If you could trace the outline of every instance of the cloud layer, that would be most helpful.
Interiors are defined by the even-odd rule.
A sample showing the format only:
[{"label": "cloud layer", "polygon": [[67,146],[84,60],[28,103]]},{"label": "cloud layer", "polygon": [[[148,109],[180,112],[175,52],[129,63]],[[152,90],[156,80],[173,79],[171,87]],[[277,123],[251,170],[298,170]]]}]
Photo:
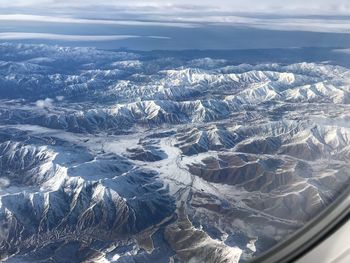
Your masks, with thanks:
[{"label": "cloud layer", "polygon": [[[234,15],[228,14],[203,16],[199,14],[196,16],[175,16],[158,14],[153,16],[151,21],[146,20],[142,21],[138,20],[122,20],[100,19],[86,19],[70,17],[30,15],[22,14],[0,15],[0,21],[32,22],[51,23],[75,24],[96,25],[150,27],[166,27],[189,28],[194,28],[209,25],[215,25],[244,27],[271,30],[288,31],[303,31],[314,32],[337,33],[350,33],[350,17],[341,19],[334,17],[273,17],[259,16],[255,17]],[[19,39],[30,38],[61,39],[70,38],[82,41],[87,40],[91,40],[92,36],[78,36],[74,37],[65,35],[41,34],[36,33],[32,35],[24,33],[1,33],[0,39],[9,39],[18,37]],[[100,41],[124,39],[139,36],[125,35],[97,36],[96,35],[95,40]]]},{"label": "cloud layer", "polygon": [[61,34],[39,33],[15,32],[4,32],[0,34],[0,40],[33,40],[37,39],[42,40],[46,40],[69,41],[85,42],[104,41],[111,41],[128,39],[133,38],[139,38],[146,37],[144,38],[163,39],[168,39],[167,37],[159,36],[148,36],[126,35],[69,35]]},{"label": "cloud layer", "polygon": [[[289,15],[304,14],[321,14],[325,15],[338,14],[350,14],[350,4],[348,0],[310,0],[306,1],[302,0],[287,1],[273,0],[255,1],[257,0],[218,0],[214,2],[210,0],[201,0],[199,5],[195,0],[192,3],[187,0],[129,0],[121,1],[119,0],[99,1],[97,5],[95,0],[7,0],[1,0],[2,7],[11,8],[23,8],[35,10],[39,10],[43,7],[47,10],[54,9],[69,10],[74,9],[97,10],[101,8],[105,9],[106,11],[111,10],[128,11],[151,12],[166,11],[167,13],[178,12],[176,13],[196,10],[199,11],[204,8],[214,11],[236,12],[255,13],[270,13],[275,14],[277,10],[279,14],[284,13]],[[193,8],[195,6],[198,8]]]},{"label": "cloud layer", "polygon": [[[219,40],[224,43],[226,48],[247,46],[241,38],[248,37],[247,32],[261,32],[260,38],[256,41],[265,48],[276,42],[283,44],[282,46],[313,46],[318,44],[312,36],[322,36],[318,33],[330,33],[328,39],[332,38],[334,34],[339,34],[338,41],[327,41],[323,39],[320,44],[330,46],[329,42],[336,47],[347,47],[347,36],[350,32],[350,0],[296,0],[292,1],[268,0],[261,1],[253,0],[218,0],[214,2],[210,0],[195,1],[181,0],[113,0],[96,2],[95,0],[2,0],[0,7],[0,40],[34,40],[35,44],[39,40],[79,42],[87,46],[91,41],[96,46],[106,47],[108,43],[114,41],[119,42],[110,48],[122,46],[140,49],[168,48],[173,49],[182,46],[194,48],[216,48]],[[286,32],[293,44],[285,40]],[[246,34],[237,35],[241,30],[245,30]],[[161,41],[169,38],[173,41]]]},{"label": "cloud layer", "polygon": [[119,25],[142,26],[157,26],[174,27],[178,27],[191,28],[196,26],[195,24],[178,22],[156,21],[148,21],[126,20],[121,20],[99,19],[86,19],[70,17],[56,16],[31,15],[25,14],[0,14],[0,21],[19,21],[23,22],[25,21],[36,22],[53,23],[84,24],[107,25]]}]

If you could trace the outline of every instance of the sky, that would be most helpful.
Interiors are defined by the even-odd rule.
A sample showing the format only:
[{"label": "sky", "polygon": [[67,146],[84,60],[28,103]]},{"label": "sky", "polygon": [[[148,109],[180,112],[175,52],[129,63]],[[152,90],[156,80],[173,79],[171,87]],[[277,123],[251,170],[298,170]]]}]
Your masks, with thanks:
[{"label": "sky", "polygon": [[72,45],[95,46],[103,48],[128,48],[145,50],[154,49],[231,49],[250,48],[322,46],[349,47],[350,21],[350,0],[296,0],[292,1],[268,0],[264,1],[252,0],[218,0],[214,1],[204,0],[199,1],[179,0],[147,0],[101,1],[83,0],[0,0],[0,41],[5,42],[54,43]]},{"label": "sky", "polygon": [[[201,9],[204,9],[219,11],[240,12],[257,13],[255,12],[272,13],[279,12],[293,14],[322,14],[326,15],[331,14],[349,14],[350,10],[350,5],[348,0],[335,0],[331,1],[327,0],[295,0],[291,1],[269,0],[262,1],[254,0],[218,0],[214,1],[208,0],[195,1],[181,0],[144,0],[123,0],[125,1],[116,0],[102,1],[88,0],[2,0],[1,3],[2,8],[7,8],[15,10],[23,8],[35,12],[39,10],[43,10],[54,9],[65,12],[76,8],[81,9],[82,7],[93,12],[95,7],[104,8],[105,10],[118,9],[124,9],[124,11],[130,11],[151,12],[164,11],[169,12],[170,8],[172,13],[189,11],[194,12],[200,12]],[[201,7],[198,9],[193,9],[194,6]]]}]

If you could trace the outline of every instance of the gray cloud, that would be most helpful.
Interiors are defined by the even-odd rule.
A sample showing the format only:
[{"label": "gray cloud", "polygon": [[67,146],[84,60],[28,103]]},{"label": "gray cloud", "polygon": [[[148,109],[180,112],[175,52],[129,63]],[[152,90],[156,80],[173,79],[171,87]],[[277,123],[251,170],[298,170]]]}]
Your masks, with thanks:
[{"label": "gray cloud", "polygon": [[307,18],[291,17],[277,17],[273,18],[261,17],[254,17],[226,15],[221,16],[197,17],[185,18],[179,21],[185,21],[195,23],[204,23],[222,25],[241,26],[253,28],[272,30],[287,31],[303,31],[314,32],[337,33],[350,33],[350,18],[346,19],[322,18],[317,18],[311,17]]},{"label": "gray cloud", "polygon": [[[255,17],[224,14],[221,15],[215,14],[209,15],[198,14],[196,15],[176,16],[156,14],[152,16],[153,21],[118,20],[85,19],[69,17],[29,15],[20,14],[12,15],[0,15],[0,21],[16,21],[23,22],[28,21],[32,22],[53,23],[82,24],[109,25],[142,26],[174,27],[189,28],[194,28],[203,26],[207,24],[216,25],[240,26],[254,28],[271,30],[288,31],[302,31],[315,32],[338,33],[350,33],[350,17],[339,19],[327,17],[279,17],[270,18],[263,16],[259,16]],[[103,36],[65,35],[37,33],[25,33],[5,32],[0,34],[0,39],[46,39],[59,40],[82,41],[101,41],[116,40],[140,37],[133,35],[107,35]],[[167,39],[167,37],[161,36],[147,36],[150,38]]]},{"label": "gray cloud", "polygon": [[91,10],[103,8],[106,11],[110,10],[114,11],[119,10],[158,13],[156,12],[177,13],[196,10],[200,11],[204,8],[212,11],[216,11],[254,13],[269,13],[276,14],[276,10],[280,14],[296,15],[297,14],[321,14],[325,15],[336,14],[350,14],[350,4],[348,0],[310,0],[306,1],[302,0],[287,1],[273,0],[258,1],[254,0],[218,0],[214,2],[210,0],[201,0],[199,4],[191,3],[187,0],[129,0],[123,1],[117,0],[99,1],[97,5],[95,0],[77,0],[73,1],[67,0],[1,0],[2,7],[11,8],[23,8],[35,10],[40,10],[43,6],[47,10],[61,9],[67,11],[75,8],[78,13],[82,10]]},{"label": "gray cloud", "polygon": [[[219,39],[230,44],[241,46],[239,38],[229,37],[231,31],[243,29],[258,31],[263,30],[276,31],[272,34],[289,31],[325,33],[350,33],[350,5],[349,0],[297,0],[286,2],[278,0],[218,0],[214,2],[210,0],[203,0],[199,2],[184,0],[119,0],[99,1],[97,5],[95,0],[2,0],[0,8],[0,23],[8,28],[0,28],[0,40],[26,40],[34,42],[38,40],[61,41],[70,41],[84,45],[89,45],[93,41],[95,46],[106,47],[109,42],[117,41],[112,48],[122,45],[133,48],[151,49],[162,47],[177,48],[179,43],[192,37],[190,46],[200,46],[217,45],[214,40]],[[296,41],[296,45],[305,46],[314,45],[314,40],[310,40],[311,44],[301,41]],[[261,37],[264,43],[268,42],[266,37]],[[161,41],[170,38],[166,36],[171,36],[172,41]],[[141,37],[143,41],[137,41]],[[212,38],[207,37],[212,34]]]},{"label": "gray cloud", "polygon": [[[209,0],[202,0],[200,4],[190,3],[186,0],[145,0],[133,0],[121,1],[117,0],[101,1],[97,5],[95,0],[78,0],[74,1],[62,0],[2,0],[2,7],[0,7],[0,21],[7,21],[55,23],[133,26],[139,26],[193,28],[200,27],[206,24],[214,24],[236,26],[242,26],[261,29],[291,31],[303,31],[337,33],[350,33],[350,4],[348,0],[295,0],[291,2],[282,2],[278,0],[267,0],[263,1],[249,0],[218,0],[214,2]],[[13,12],[2,12],[4,8]],[[80,37],[83,42],[85,37]],[[342,15],[341,19],[336,17]]]},{"label": "gray cloud", "polygon": [[37,22],[60,23],[83,24],[110,25],[120,25],[143,26],[159,26],[174,27],[178,27],[191,28],[196,26],[195,24],[187,23],[176,22],[156,21],[147,21],[125,20],[119,20],[85,19],[70,17],[48,16],[34,15],[20,14],[0,15],[0,21],[26,21]]},{"label": "gray cloud", "polygon": [[46,40],[71,41],[87,42],[96,41],[111,41],[128,39],[133,38],[139,38],[146,37],[144,38],[165,39],[169,39],[168,37],[160,36],[147,36],[125,35],[68,35],[62,34],[40,33],[16,32],[4,32],[0,34],[0,40],[33,40],[37,39]]}]

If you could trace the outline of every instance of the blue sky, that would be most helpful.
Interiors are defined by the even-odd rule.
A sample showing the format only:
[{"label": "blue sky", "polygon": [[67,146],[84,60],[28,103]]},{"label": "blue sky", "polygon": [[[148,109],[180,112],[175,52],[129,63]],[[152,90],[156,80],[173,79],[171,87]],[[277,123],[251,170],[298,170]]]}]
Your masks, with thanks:
[{"label": "blue sky", "polygon": [[269,0],[265,1],[249,0],[240,0],[192,1],[184,0],[152,1],[131,0],[117,1],[113,0],[105,1],[79,0],[72,1],[64,0],[1,0],[0,7],[0,41],[65,43],[75,45],[89,45],[107,48],[129,47],[136,49],[193,49],[197,48],[207,49],[252,48],[318,46],[349,46],[350,22],[350,2],[346,0],[303,0],[285,1]]}]

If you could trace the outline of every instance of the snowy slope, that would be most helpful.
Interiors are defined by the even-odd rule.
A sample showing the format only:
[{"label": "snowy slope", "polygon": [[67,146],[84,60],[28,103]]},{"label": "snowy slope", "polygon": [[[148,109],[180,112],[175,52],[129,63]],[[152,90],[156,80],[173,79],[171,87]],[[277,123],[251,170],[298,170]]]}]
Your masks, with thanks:
[{"label": "snowy slope", "polygon": [[344,67],[324,63],[258,64],[238,64],[226,59],[210,58],[163,57],[145,53],[104,51],[91,48],[69,48],[42,45],[0,44],[0,260],[10,262],[46,261],[73,262],[235,262],[247,260],[261,253],[300,227],[328,205],[348,185],[350,177],[350,70]]}]

